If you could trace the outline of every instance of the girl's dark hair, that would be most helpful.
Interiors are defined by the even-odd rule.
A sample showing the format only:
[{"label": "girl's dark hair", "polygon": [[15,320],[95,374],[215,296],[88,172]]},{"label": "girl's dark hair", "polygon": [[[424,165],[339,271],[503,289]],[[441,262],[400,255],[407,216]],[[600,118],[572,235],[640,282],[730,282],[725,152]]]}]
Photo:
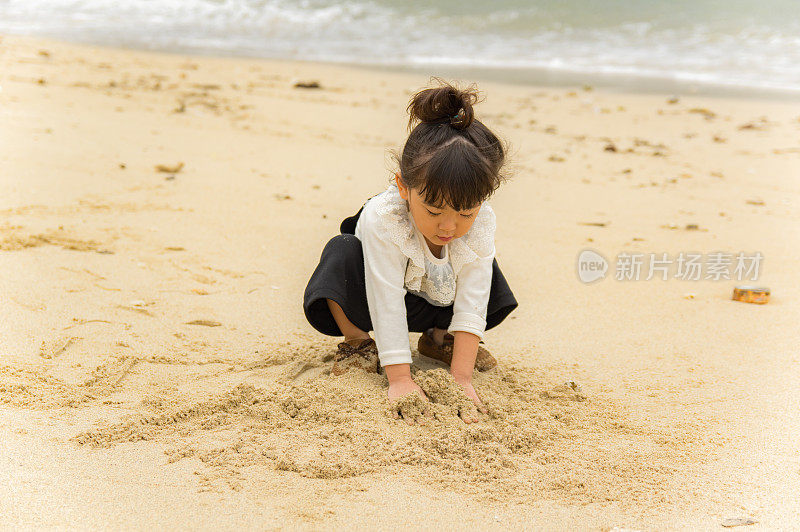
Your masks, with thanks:
[{"label": "girl's dark hair", "polygon": [[[491,196],[506,178],[500,172],[505,162],[506,149],[496,135],[474,117],[473,105],[479,101],[477,87],[473,84],[463,91],[439,78],[433,77],[441,86],[421,90],[413,95],[407,109],[410,115],[408,127],[411,131],[399,157],[394,156],[399,166],[401,179],[407,187],[416,189],[428,205],[441,208],[447,205],[458,211],[474,208]],[[415,121],[420,122],[411,129]]]}]

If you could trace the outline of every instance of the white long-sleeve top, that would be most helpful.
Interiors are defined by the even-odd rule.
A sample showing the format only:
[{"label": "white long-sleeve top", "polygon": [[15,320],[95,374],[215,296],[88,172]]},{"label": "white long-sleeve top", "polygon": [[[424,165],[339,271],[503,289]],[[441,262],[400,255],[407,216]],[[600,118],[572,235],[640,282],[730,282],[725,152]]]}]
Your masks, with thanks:
[{"label": "white long-sleeve top", "polygon": [[470,230],[464,235],[445,244],[440,259],[434,256],[413,220],[406,201],[400,195],[396,184],[392,183],[385,191],[367,201],[359,217],[354,233],[361,241],[364,255],[366,295],[381,366],[412,362],[405,304],[405,295],[407,291],[423,297],[432,304],[439,306],[453,305],[453,316],[447,332],[463,331],[470,332],[482,339],[485,331],[495,249],[494,240],[496,221],[494,212],[487,202],[483,203]]}]

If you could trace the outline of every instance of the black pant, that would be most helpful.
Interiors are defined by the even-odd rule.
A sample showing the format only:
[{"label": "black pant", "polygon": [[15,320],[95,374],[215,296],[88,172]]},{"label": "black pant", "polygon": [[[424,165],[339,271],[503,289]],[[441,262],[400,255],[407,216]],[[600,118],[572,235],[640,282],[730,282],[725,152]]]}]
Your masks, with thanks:
[{"label": "black pant", "polygon": [[[331,299],[340,305],[345,315],[356,327],[366,332],[373,330],[366,294],[364,260],[361,242],[353,233],[358,219],[364,206],[358,212],[342,221],[340,228],[341,234],[334,237],[325,245],[320,260],[305,289],[303,306],[306,318],[317,331],[330,336],[343,336],[330,311],[326,299]],[[432,327],[448,329],[453,315],[453,304],[444,307],[433,305],[421,297],[406,291],[405,302],[408,328],[409,332],[423,332]],[[499,325],[518,304],[495,258],[492,265],[492,278],[486,318],[487,330]]]}]

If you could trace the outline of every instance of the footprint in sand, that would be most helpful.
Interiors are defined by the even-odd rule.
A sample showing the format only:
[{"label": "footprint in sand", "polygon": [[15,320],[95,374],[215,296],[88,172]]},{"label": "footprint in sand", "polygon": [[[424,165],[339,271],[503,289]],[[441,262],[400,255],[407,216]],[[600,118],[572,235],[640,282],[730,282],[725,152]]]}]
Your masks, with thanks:
[{"label": "footprint in sand", "polygon": [[63,353],[70,347],[83,339],[80,337],[69,337],[67,338],[62,338],[50,341],[43,340],[41,343],[39,354],[41,358],[50,359],[55,358]]}]

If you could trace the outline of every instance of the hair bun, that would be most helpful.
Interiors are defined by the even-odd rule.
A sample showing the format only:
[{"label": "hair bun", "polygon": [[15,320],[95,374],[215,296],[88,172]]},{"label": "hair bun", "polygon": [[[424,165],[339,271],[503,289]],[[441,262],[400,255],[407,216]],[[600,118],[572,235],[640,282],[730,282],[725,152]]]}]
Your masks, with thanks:
[{"label": "hair bun", "polygon": [[440,78],[433,77],[441,86],[421,90],[413,95],[407,109],[410,115],[409,128],[415,120],[430,123],[448,123],[456,129],[465,129],[472,124],[474,117],[473,105],[478,102],[478,92],[474,83],[466,89],[462,90],[444,81]]}]

